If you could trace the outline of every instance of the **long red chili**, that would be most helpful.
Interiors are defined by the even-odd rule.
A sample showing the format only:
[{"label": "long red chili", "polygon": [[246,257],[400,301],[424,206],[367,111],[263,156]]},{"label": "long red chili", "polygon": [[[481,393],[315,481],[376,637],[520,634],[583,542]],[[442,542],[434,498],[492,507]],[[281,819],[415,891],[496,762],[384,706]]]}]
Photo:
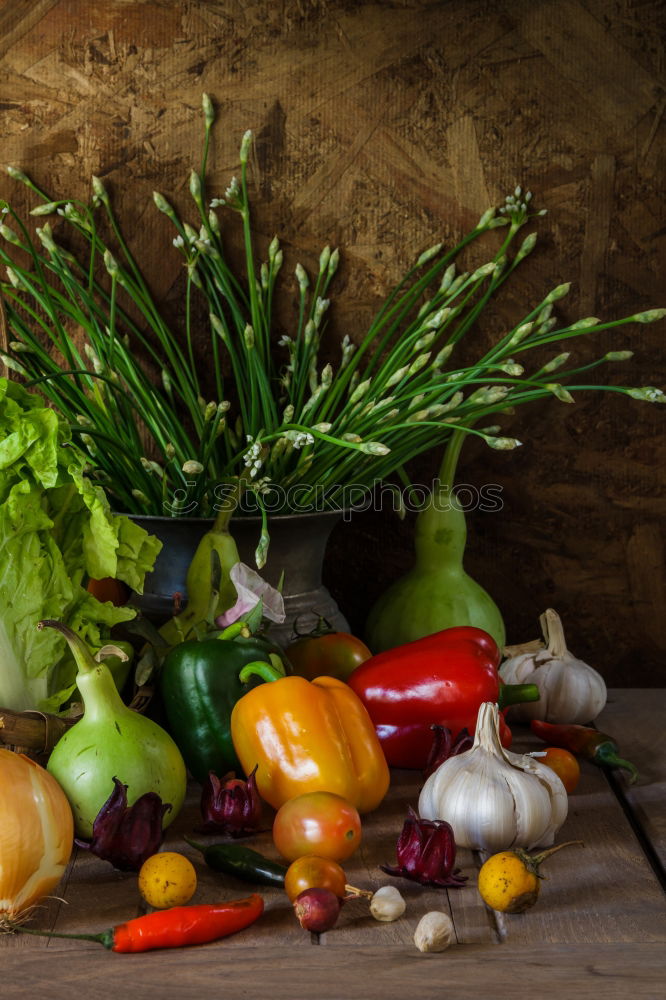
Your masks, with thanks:
[{"label": "long red chili", "polygon": [[533,719],[530,724],[532,731],[541,739],[550,745],[568,750],[585,758],[602,767],[619,768],[626,769],[631,774],[630,781],[632,784],[638,777],[638,772],[634,764],[618,756],[619,746],[609,735],[592,728],[579,725],[557,725]]},{"label": "long red chili", "polygon": [[72,934],[34,930],[20,926],[14,929],[42,936],[89,940],[100,943],[109,950],[121,953],[134,953],[157,949],[172,948],[209,943],[239,931],[250,925],[260,917],[264,909],[263,899],[255,893],[246,898],[217,904],[203,904],[191,906],[183,906],[152,912],[96,934]]}]

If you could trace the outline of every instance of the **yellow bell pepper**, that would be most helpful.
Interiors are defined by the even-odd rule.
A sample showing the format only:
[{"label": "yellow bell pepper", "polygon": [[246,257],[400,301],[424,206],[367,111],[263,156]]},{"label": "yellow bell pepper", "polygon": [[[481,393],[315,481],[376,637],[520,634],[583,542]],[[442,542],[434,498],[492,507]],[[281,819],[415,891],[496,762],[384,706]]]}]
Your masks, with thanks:
[{"label": "yellow bell pepper", "polygon": [[[236,703],[231,714],[231,736],[238,757],[247,775],[257,764],[256,781],[260,795],[276,809],[293,797],[315,791],[328,791],[342,796],[362,813],[375,809],[385,796],[389,785],[389,769],[370,716],[359,698],[346,683],[330,676],[321,676],[312,681],[294,675],[279,678],[253,688]],[[249,672],[260,672],[261,663],[246,667]],[[261,673],[268,679],[271,673]]]}]

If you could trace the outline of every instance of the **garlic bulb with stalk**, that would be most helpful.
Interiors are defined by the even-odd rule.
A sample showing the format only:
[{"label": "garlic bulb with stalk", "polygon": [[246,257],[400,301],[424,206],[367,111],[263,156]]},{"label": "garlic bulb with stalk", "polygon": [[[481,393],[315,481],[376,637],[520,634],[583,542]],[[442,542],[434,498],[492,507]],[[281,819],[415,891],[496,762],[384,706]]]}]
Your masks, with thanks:
[{"label": "garlic bulb with stalk", "polygon": [[494,852],[516,847],[528,849],[539,846],[550,846],[568,814],[568,799],[564,785],[556,773],[535,758],[510,752],[501,745],[499,734],[499,709],[495,703],[487,702],[479,707],[474,744],[470,750],[446,760],[426,781],[421,791],[418,807],[420,817],[430,820],[445,820],[452,826],[456,845],[469,848]]},{"label": "garlic bulb with stalk", "polygon": [[549,609],[539,618],[547,647],[512,657],[500,665],[500,677],[507,683],[533,683],[538,686],[541,696],[538,701],[511,706],[511,718],[518,720],[538,719],[552,723],[579,724],[589,723],[597,717],[606,704],[607,692],[604,680],[596,670],[570,653],[567,648],[560,616],[553,609]]}]

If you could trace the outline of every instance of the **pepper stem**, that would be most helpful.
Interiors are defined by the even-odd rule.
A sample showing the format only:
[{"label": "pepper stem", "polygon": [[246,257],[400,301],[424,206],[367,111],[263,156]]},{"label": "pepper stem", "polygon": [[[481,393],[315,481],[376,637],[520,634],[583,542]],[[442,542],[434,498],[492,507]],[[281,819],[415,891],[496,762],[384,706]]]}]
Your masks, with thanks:
[{"label": "pepper stem", "polygon": [[630,783],[633,784],[639,776],[637,768],[629,761],[618,756],[616,748],[611,741],[604,743],[600,743],[595,750],[594,757],[596,762],[605,767],[626,769],[630,774]]},{"label": "pepper stem", "polygon": [[548,608],[540,618],[540,622],[545,641],[549,652],[553,658],[561,659],[567,656],[568,652],[562,624],[560,617],[554,609]]},{"label": "pepper stem", "polygon": [[251,634],[250,630],[245,622],[239,620],[226,627],[216,638],[219,640],[230,640],[240,635],[245,638],[249,638]]},{"label": "pepper stem", "polygon": [[537,685],[532,683],[525,684],[501,684],[498,697],[498,705],[500,710],[508,706],[520,703],[535,702],[539,700],[540,696],[540,691]]},{"label": "pepper stem", "polygon": [[258,676],[267,682],[275,681],[284,678],[285,674],[274,665],[265,661],[253,661],[242,668],[239,674],[239,679],[241,683],[245,683],[254,676]]},{"label": "pepper stem", "polygon": [[527,855],[530,859],[531,863],[535,866],[535,870],[548,858],[563,848],[570,846],[584,846],[584,842],[580,840],[576,840],[563,843],[555,846],[537,855]]},{"label": "pepper stem", "polygon": [[16,932],[51,938],[52,937],[67,939],[85,940],[100,943],[106,948],[110,950],[113,948],[114,940],[114,933],[112,929],[106,930],[96,934],[85,934],[67,933],[51,931],[44,931],[28,928],[8,920],[8,928]]}]

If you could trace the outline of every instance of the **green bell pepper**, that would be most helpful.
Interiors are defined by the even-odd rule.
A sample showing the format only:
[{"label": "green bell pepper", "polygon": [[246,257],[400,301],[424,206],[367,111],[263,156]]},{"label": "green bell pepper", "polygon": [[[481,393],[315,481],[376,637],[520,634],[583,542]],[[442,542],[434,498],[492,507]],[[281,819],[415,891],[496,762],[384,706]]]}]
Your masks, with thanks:
[{"label": "green bell pepper", "polygon": [[219,634],[181,643],[173,647],[165,657],[160,676],[160,689],[168,728],[194,778],[203,784],[211,770],[220,777],[231,771],[243,773],[232,742],[230,727],[231,712],[236,702],[252,688],[264,682],[261,677],[253,676],[243,683],[238,676],[245,665],[257,662],[271,662],[284,672],[292,672],[282,649],[267,639],[257,635],[250,635],[248,629],[237,623]]}]

